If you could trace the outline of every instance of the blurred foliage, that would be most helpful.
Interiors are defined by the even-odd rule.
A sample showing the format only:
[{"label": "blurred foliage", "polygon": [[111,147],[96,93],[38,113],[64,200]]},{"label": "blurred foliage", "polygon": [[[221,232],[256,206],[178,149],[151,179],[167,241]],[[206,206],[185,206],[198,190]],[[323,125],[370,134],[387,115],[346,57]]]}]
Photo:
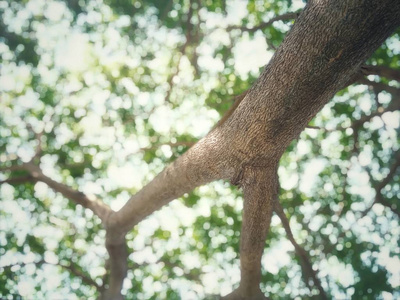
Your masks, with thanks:
[{"label": "blurred foliage", "polygon": [[[274,51],[266,45],[279,46],[294,21],[280,21],[256,31],[246,31],[278,15],[296,11],[305,5],[302,1],[158,0],[28,0],[22,1],[0,0],[0,164],[6,166],[15,154],[24,161],[33,156],[37,142],[29,126],[37,133],[43,132],[40,165],[47,175],[84,192],[95,194],[115,209],[119,208],[138,190],[212,127],[233,102],[233,98],[251,86],[268,60],[256,56],[262,52],[269,58]],[[389,93],[359,85],[345,88],[309,123],[321,129],[306,129],[284,154],[279,172],[281,180],[280,200],[289,218],[295,239],[308,253],[326,291],[333,299],[399,299],[399,218],[394,212],[399,209],[400,175],[398,170],[381,192],[383,199],[392,206],[392,210],[378,203],[368,210],[375,198],[375,187],[388,173],[399,147],[399,111],[387,112],[368,117],[389,106],[393,100]],[[143,222],[128,235],[130,269],[123,291],[127,299],[216,299],[218,294],[230,292],[239,280],[239,246],[242,200],[240,192],[226,183],[217,182],[196,190],[175,201]],[[1,184],[0,189],[0,299],[32,298],[36,299],[77,298],[93,299],[100,292],[95,288],[102,285],[105,272],[104,230],[92,213],[74,205],[41,183],[28,183],[19,185]],[[274,215],[263,261],[263,290],[274,299],[310,299],[316,288],[306,286],[307,275],[278,218]],[[400,69],[399,35],[398,31],[377,50],[367,63]],[[0,180],[24,176],[23,172],[1,173]],[[399,83],[371,75],[371,80],[399,87]],[[369,119],[356,128],[353,123],[365,117]]]}]

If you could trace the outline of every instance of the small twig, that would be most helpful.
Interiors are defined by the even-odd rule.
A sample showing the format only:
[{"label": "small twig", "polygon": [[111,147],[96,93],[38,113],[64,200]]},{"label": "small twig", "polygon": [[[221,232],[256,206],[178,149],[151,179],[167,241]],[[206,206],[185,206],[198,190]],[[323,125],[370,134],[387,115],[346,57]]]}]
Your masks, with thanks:
[{"label": "small twig", "polygon": [[27,129],[31,131],[34,135],[37,142],[38,143],[35,150],[35,154],[32,158],[31,161],[33,161],[37,158],[39,158],[41,154],[43,149],[42,148],[42,137],[44,134],[44,130],[43,130],[38,133],[34,130],[31,124],[27,124]]},{"label": "small twig", "polygon": [[156,262],[157,263],[163,263],[163,264],[171,269],[176,268],[174,267],[182,269],[185,275],[185,278],[190,281],[201,282],[201,277],[200,279],[201,274],[194,274],[189,270],[190,271],[186,271],[184,266],[175,262],[172,262],[171,260],[164,257],[160,257]]},{"label": "small twig", "polygon": [[327,129],[318,126],[308,125],[307,124],[306,128],[311,129],[316,129],[320,130],[321,129],[325,130]]},{"label": "small twig", "polygon": [[179,75],[180,69],[180,63],[182,58],[185,54],[186,53],[186,49],[190,43],[191,41],[191,31],[192,27],[191,20],[193,16],[193,7],[191,1],[189,1],[189,10],[187,16],[186,27],[185,42],[182,46],[180,50],[180,54],[178,60],[176,64],[176,71],[170,75],[168,79],[167,78],[168,89],[165,98],[165,102],[170,102],[170,100],[169,100],[173,87],[173,81],[175,77]]},{"label": "small twig", "polygon": [[71,262],[71,264],[69,265],[62,264],[60,263],[54,264],[46,262],[44,263],[53,265],[58,266],[59,266],[69,271],[74,275],[80,278],[82,281],[83,282],[89,285],[94,286],[97,290],[102,291],[103,289],[103,287],[99,285],[96,281],[89,277],[89,275],[85,274],[81,271]]},{"label": "small twig", "polygon": [[254,32],[258,30],[261,30],[273,24],[274,22],[279,21],[284,21],[296,19],[298,17],[299,13],[288,13],[278,16],[277,16],[271,19],[267,22],[260,23],[259,25],[250,28],[245,26],[231,26],[227,27],[227,31],[234,29],[239,29],[243,31],[252,32]]},{"label": "small twig", "polygon": [[145,151],[154,150],[166,145],[167,146],[173,147],[177,147],[182,146],[189,147],[193,146],[196,142],[188,141],[179,141],[177,142],[170,142],[158,144],[155,144],[151,146],[147,147],[140,148],[139,151]]},{"label": "small twig", "polygon": [[[400,166],[400,150],[398,150],[394,156],[394,161],[389,170],[389,172],[384,179],[379,182],[373,186],[374,189],[376,194],[374,200],[370,206],[364,210],[361,214],[361,218],[367,215],[367,213],[371,210],[374,205],[378,203],[383,205],[384,206],[389,208],[395,214],[400,217],[400,212],[399,210],[394,208],[391,203],[384,198],[382,194],[382,190],[388,185],[395,175],[397,171]],[[368,173],[371,180],[372,182],[372,176],[368,169],[365,169]]]},{"label": "small twig", "polygon": [[[314,270],[308,256],[307,252],[298,244],[294,238],[290,225],[289,221],[285,214],[282,206],[277,199],[275,202],[275,211],[280,219],[285,230],[288,238],[294,247],[297,254],[302,262],[306,272],[312,279],[320,294],[319,295],[320,299],[328,299],[326,294],[317,275],[318,271]],[[307,286],[308,284],[307,280],[306,282]]]}]

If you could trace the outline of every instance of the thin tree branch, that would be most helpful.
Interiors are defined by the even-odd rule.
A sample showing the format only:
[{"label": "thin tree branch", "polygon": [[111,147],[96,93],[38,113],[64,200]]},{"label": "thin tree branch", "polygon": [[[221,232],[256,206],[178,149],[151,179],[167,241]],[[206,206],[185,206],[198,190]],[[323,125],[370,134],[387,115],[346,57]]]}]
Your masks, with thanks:
[{"label": "thin tree branch", "polygon": [[322,130],[320,129],[326,130],[326,129],[319,126],[307,125],[306,128],[309,129],[315,129]]},{"label": "thin tree branch", "polygon": [[168,142],[166,143],[154,144],[148,147],[143,147],[134,152],[127,155],[126,158],[127,158],[140,152],[144,152],[148,151],[155,150],[165,145],[172,147],[177,147],[182,146],[190,148],[191,147],[198,142],[196,141],[178,141],[176,142]]},{"label": "thin tree branch", "polygon": [[145,151],[154,150],[159,148],[165,145],[168,146],[173,147],[177,147],[181,146],[190,147],[194,145],[197,141],[196,142],[188,141],[179,141],[177,142],[170,142],[158,144],[155,144],[151,146],[147,147],[140,148],[139,151]]},{"label": "thin tree branch", "polygon": [[[111,208],[94,197],[90,197],[79,191],[75,190],[64,184],[55,181],[44,174],[40,168],[31,161],[20,166],[23,170],[28,171],[33,180],[44,182],[55,191],[60,193],[64,196],[77,204],[89,209],[102,220],[102,224],[107,225],[106,221],[111,212]],[[112,243],[107,242],[111,239],[107,237],[106,242],[106,247],[109,254],[110,268],[109,285],[107,291],[101,295],[106,300],[123,299],[121,293],[122,284],[127,272],[127,262],[128,254],[126,246],[125,235],[118,235],[119,243],[116,236],[111,237]],[[80,274],[79,270],[73,266],[67,266],[63,265],[64,268],[68,268],[73,273],[82,278],[82,280],[88,283],[93,283],[90,278],[85,278],[84,274]],[[99,286],[96,282],[96,286],[100,291],[104,291],[104,286]],[[107,235],[110,236],[109,232],[106,227]],[[111,229],[111,235],[114,234]]]},{"label": "thin tree branch", "polygon": [[362,116],[360,119],[353,121],[349,127],[341,127],[334,129],[329,130],[318,126],[307,125],[306,128],[311,129],[319,129],[328,132],[340,130],[341,131],[351,127],[354,131],[355,136],[357,139],[357,130],[365,123],[369,121],[376,116],[380,116],[387,112],[395,111],[400,110],[400,100],[399,102],[400,94],[400,89],[395,87],[390,86],[381,82],[377,82],[369,80],[365,76],[362,69],[361,72],[357,72],[342,88],[344,88],[350,85],[356,83],[371,86],[376,94],[385,91],[391,94],[393,98],[388,107],[384,109],[382,106],[379,106],[377,110],[369,115]]},{"label": "thin tree branch", "polygon": [[19,158],[18,157],[16,154],[12,153],[13,154],[2,154],[0,157],[0,162],[2,162],[3,163],[8,161],[9,162],[15,161]]},{"label": "thin tree branch", "polygon": [[[185,274],[185,278],[190,281],[194,281],[200,283],[201,283],[200,273],[198,274],[193,274],[190,270],[188,271],[185,270],[185,268],[182,263],[180,264],[172,261],[166,257],[161,257],[156,261],[156,265],[158,263],[162,263],[169,268],[172,269],[176,267],[177,268],[182,269],[183,273]],[[143,264],[141,265],[137,265],[137,267],[139,267],[143,266]]]},{"label": "thin tree branch", "polygon": [[380,107],[369,115],[365,115],[361,117],[362,118],[356,120],[348,127],[343,127],[339,129],[341,130],[345,130],[343,129],[351,128],[354,130],[359,130],[365,123],[370,121],[372,119],[377,116],[382,116],[384,113],[398,110],[399,109],[395,106],[400,106],[399,103],[397,103],[393,102],[394,105],[390,105],[385,109],[382,107]]},{"label": "thin tree branch", "polygon": [[13,185],[15,184],[19,184],[27,182],[34,182],[36,181],[34,177],[30,175],[25,175],[27,176],[22,176],[18,177],[10,178],[0,181],[0,185],[6,183]]},{"label": "thin tree branch", "polygon": [[383,180],[376,186],[376,190],[378,191],[382,191],[382,189],[386,187],[386,185],[390,183],[396,173],[396,172],[400,165],[400,150],[397,150],[395,154],[394,155],[394,161],[391,166],[389,170],[389,172]]},{"label": "thin tree branch", "polygon": [[30,264],[34,264],[36,267],[40,267],[44,264],[55,266],[58,266],[69,271],[70,272],[81,279],[82,281],[83,282],[89,285],[94,286],[97,290],[102,291],[102,287],[98,284],[91,278],[87,275],[80,271],[77,267],[72,264],[68,265],[60,263],[50,263],[43,259],[40,260],[36,262],[24,262],[18,263],[2,266],[0,266],[0,268],[5,268],[9,269],[13,267],[18,266],[23,267]]},{"label": "thin tree branch", "polygon": [[[378,194],[376,198],[376,202],[374,203],[378,203],[388,208],[399,218],[400,218],[400,213],[399,209],[393,206],[389,201],[385,199],[381,193],[379,194]],[[372,209],[372,206],[371,207]]]},{"label": "thin tree branch", "polygon": [[37,145],[35,150],[35,154],[32,158],[31,161],[34,161],[35,159],[40,157],[43,149],[42,148],[42,137],[44,134],[44,130],[43,130],[38,133],[34,130],[31,124],[27,124],[27,129],[34,133],[35,139],[36,139],[38,144]]},{"label": "thin tree branch", "polygon": [[284,21],[296,19],[298,17],[299,13],[287,13],[273,18],[266,22],[261,23],[258,25],[250,28],[245,26],[229,26],[227,29],[228,31],[234,29],[239,29],[242,31],[250,32],[254,32],[258,30],[261,30],[273,24],[274,22],[279,21]]},{"label": "thin tree branch", "polygon": [[336,128],[332,129],[328,129],[318,126],[307,125],[306,128],[308,129],[312,129],[323,130],[327,132],[340,131],[347,130],[345,129],[351,128],[355,131],[359,130],[366,122],[368,122],[375,117],[380,116],[387,112],[391,112],[396,111],[400,109],[400,101],[394,101],[392,100],[389,105],[388,107],[384,108],[382,106],[378,107],[378,109],[370,114],[371,115],[365,115],[356,120],[354,120],[350,126],[340,126]]},{"label": "thin tree branch", "polygon": [[36,267],[40,267],[42,265],[46,263],[46,261],[42,259],[36,262],[22,262],[6,265],[0,266],[0,268],[8,269],[12,268],[16,266],[23,267],[27,265],[32,264],[36,266]]},{"label": "thin tree branch", "polygon": [[51,188],[55,191],[60,193],[64,196],[77,204],[79,204],[86,208],[88,208],[104,222],[107,218],[111,211],[110,207],[99,200],[94,196],[89,196],[62,183],[56,181],[45,175],[39,167],[31,162],[23,164],[22,168],[30,173],[34,180],[40,181],[45,183]]},{"label": "thin tree branch", "polygon": [[66,265],[61,263],[51,264],[53,263],[44,262],[47,264],[56,265],[54,266],[59,266],[62,268],[67,270],[77,277],[79,277],[82,281],[83,282],[88,285],[94,286],[97,290],[101,292],[103,291],[103,287],[99,285],[96,281],[91,278],[90,277],[89,275],[85,274],[81,271],[71,262],[71,264],[70,265]]},{"label": "thin tree branch", "polygon": [[384,66],[383,66],[363,65],[361,68],[363,73],[366,75],[376,75],[387,78],[388,79],[395,80],[400,82],[400,71],[395,69],[394,69]]},{"label": "thin tree branch", "polygon": [[367,85],[373,87],[376,92],[386,91],[392,95],[394,99],[392,100],[398,101],[400,96],[400,89],[386,84],[385,83],[372,81],[364,77],[361,77],[356,80],[357,83]]},{"label": "thin tree branch", "polygon": [[0,172],[5,172],[10,171],[10,172],[14,171],[18,171],[25,170],[23,166],[21,165],[10,165],[12,166],[2,167],[0,168]]},{"label": "thin tree branch", "polygon": [[[386,207],[387,207],[395,214],[400,218],[400,211],[396,208],[388,201],[384,198],[382,194],[382,190],[392,181],[397,171],[400,166],[400,150],[398,150],[394,156],[394,161],[389,170],[389,172],[384,179],[379,182],[373,186],[374,189],[376,194],[373,203],[361,213],[361,217],[362,217],[366,216],[369,211],[371,210],[374,205],[378,203]],[[367,170],[368,174],[369,172],[369,176],[372,180],[372,176],[370,173],[368,169]]]},{"label": "thin tree branch", "polygon": [[[317,275],[318,271],[314,270],[310,261],[307,253],[296,241],[291,230],[289,222],[285,214],[282,206],[277,199],[275,202],[275,211],[281,220],[283,226],[286,232],[288,238],[294,247],[296,252],[300,259],[304,267],[306,272],[312,279],[314,284],[319,291],[320,299],[328,299],[326,294]],[[306,283],[308,286],[307,278]]]},{"label": "thin tree branch", "polygon": [[176,71],[170,75],[168,79],[167,78],[168,89],[165,98],[165,102],[170,102],[170,100],[169,100],[173,87],[173,81],[175,77],[179,74],[180,70],[180,63],[182,58],[185,54],[186,53],[186,49],[190,43],[191,41],[191,31],[192,27],[191,20],[193,16],[193,8],[192,3],[193,2],[189,1],[189,10],[187,15],[186,28],[185,42],[182,46],[180,50],[180,54],[176,65]]}]

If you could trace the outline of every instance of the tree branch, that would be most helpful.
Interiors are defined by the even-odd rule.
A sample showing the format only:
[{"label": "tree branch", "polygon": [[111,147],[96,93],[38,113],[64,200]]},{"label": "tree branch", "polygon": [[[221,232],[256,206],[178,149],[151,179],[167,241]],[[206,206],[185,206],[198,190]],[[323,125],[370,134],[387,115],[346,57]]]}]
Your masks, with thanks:
[{"label": "tree branch", "polygon": [[260,290],[261,272],[261,259],[264,251],[265,243],[269,230],[271,218],[274,208],[274,204],[276,200],[279,186],[277,172],[277,166],[278,162],[271,162],[271,165],[267,167],[243,167],[239,176],[236,180],[239,185],[243,188],[244,199],[242,225],[240,243],[240,255],[241,277],[239,287],[222,299],[226,300],[247,299],[267,299]]},{"label": "tree branch", "polygon": [[[44,182],[55,191],[61,193],[63,196],[80,205],[91,210],[96,215],[100,218],[107,231],[106,247],[109,254],[110,268],[109,285],[107,290],[103,293],[104,287],[100,286],[96,283],[95,285],[102,293],[102,298],[105,300],[110,300],[123,299],[121,292],[122,284],[127,272],[127,262],[128,254],[126,246],[125,235],[114,235],[113,230],[107,230],[107,220],[112,211],[110,207],[94,197],[90,197],[79,191],[75,190],[64,184],[55,181],[44,174],[39,166],[35,165],[32,161],[24,164],[19,168],[30,172],[29,176],[32,180]],[[86,277],[76,268],[72,265],[68,266],[62,264],[62,267],[67,268],[76,275],[82,278],[83,281],[87,283],[93,283],[91,279]]]},{"label": "tree branch", "polygon": [[[367,213],[371,210],[374,205],[378,203],[386,207],[387,207],[395,214],[400,218],[400,213],[399,209],[393,206],[390,202],[386,200],[382,194],[382,190],[392,181],[397,171],[397,170],[400,166],[400,150],[398,150],[394,156],[394,161],[391,166],[389,170],[389,172],[385,177],[385,178],[373,186],[374,189],[376,194],[373,203],[361,213],[361,217],[363,217],[367,215]],[[367,168],[367,171],[372,181],[372,176],[369,171]]]},{"label": "tree branch", "polygon": [[89,275],[85,274],[81,271],[71,262],[72,263],[68,265],[60,263],[54,264],[46,262],[44,263],[53,265],[57,266],[61,266],[60,267],[65,269],[72,273],[74,275],[80,278],[85,284],[93,286],[99,291],[101,292],[103,291],[103,287],[99,285],[96,281],[91,278],[90,277]]},{"label": "tree branch", "polygon": [[376,75],[387,78],[388,79],[395,80],[400,82],[400,71],[395,69],[394,69],[384,66],[383,66],[363,65],[361,68],[364,75]]},{"label": "tree branch", "polygon": [[44,134],[44,130],[43,130],[38,133],[34,130],[31,124],[27,124],[27,129],[31,131],[34,135],[37,142],[38,143],[35,150],[35,154],[32,158],[31,161],[34,161],[35,159],[40,157],[43,149],[42,148],[42,137]]},{"label": "tree branch", "polygon": [[381,192],[383,188],[385,188],[387,184],[391,183],[390,182],[393,178],[396,173],[397,170],[400,166],[400,150],[397,150],[397,151],[394,156],[394,161],[391,166],[389,170],[389,172],[383,180],[379,182],[379,183],[375,188],[376,190]]},{"label": "tree branch", "polygon": [[386,84],[385,83],[372,81],[364,77],[360,77],[362,78],[358,78],[356,82],[360,84],[362,84],[370,86],[374,88],[376,92],[386,91],[392,95],[395,101],[399,102],[398,99],[400,96],[400,89]]},{"label": "tree branch", "polygon": [[130,229],[152,213],[173,200],[192,190],[196,187],[218,179],[226,179],[230,177],[234,168],[234,161],[229,168],[226,168],[226,150],[228,146],[221,140],[217,143],[219,132],[213,131],[198,142],[170,165],[168,166],[150,182],[134,195],[130,199],[119,211],[111,213],[106,223],[106,228],[112,228],[114,232],[113,236],[125,235]]},{"label": "tree branch", "polygon": [[159,148],[165,145],[168,146],[173,147],[177,147],[181,146],[190,147],[194,145],[197,141],[196,142],[186,141],[178,141],[176,142],[172,142],[157,144],[152,145],[148,147],[144,147],[139,149],[139,151],[145,151],[154,150]]},{"label": "tree branch", "polygon": [[[352,128],[356,135],[356,133],[364,124],[364,123],[368,122],[372,119],[377,116],[382,116],[384,113],[389,112],[400,110],[400,101],[396,101],[394,98],[386,108],[384,108],[381,106],[375,111],[374,111],[368,115],[364,115],[362,116],[358,119],[353,121],[350,126],[346,127],[342,126],[332,129],[328,129],[321,127],[317,126],[307,125],[306,128],[310,129],[314,129],[323,130],[327,132],[338,131],[342,131],[348,128]],[[387,85],[382,84],[386,89]],[[398,92],[400,96],[400,88],[397,92]],[[369,80],[366,81],[370,82]],[[395,89],[397,88],[392,88]]]},{"label": "tree branch", "polygon": [[250,28],[245,26],[231,26],[227,27],[227,31],[234,29],[239,29],[242,31],[250,32],[254,32],[258,30],[261,30],[273,24],[274,22],[279,21],[284,21],[296,19],[298,17],[299,13],[287,13],[273,18],[266,22],[261,23],[258,25]]},{"label": "tree branch", "polygon": [[10,165],[12,166],[2,167],[0,168],[0,172],[5,172],[10,171],[10,172],[14,171],[18,171],[25,170],[23,166],[21,165]]},{"label": "tree branch", "polygon": [[179,74],[180,68],[180,63],[182,58],[185,54],[187,48],[191,41],[191,31],[192,27],[191,20],[193,16],[193,9],[192,2],[189,0],[189,10],[187,16],[186,27],[185,42],[182,46],[180,50],[180,54],[176,65],[176,71],[170,75],[168,79],[167,78],[168,89],[165,98],[165,102],[170,102],[170,97],[173,87],[173,81],[175,77]]},{"label": "tree branch", "polygon": [[125,235],[112,236],[115,234],[111,230],[107,230],[106,235],[106,248],[109,254],[109,258],[108,262],[109,266],[109,277],[108,275],[109,282],[108,287],[102,295],[101,298],[103,300],[123,300],[123,297],[121,293],[123,282],[127,274],[128,266],[128,252],[126,242]]},{"label": "tree branch", "polygon": [[34,177],[30,175],[25,175],[27,176],[22,176],[18,177],[10,178],[0,181],[0,185],[6,183],[13,185],[15,184],[19,184],[27,182],[34,182],[36,181]]},{"label": "tree branch", "polygon": [[[299,257],[306,272],[306,273],[312,280],[319,292],[320,299],[328,299],[326,294],[317,275],[318,271],[314,270],[311,263],[307,253],[296,241],[291,230],[289,221],[285,214],[282,206],[278,200],[275,200],[275,211],[281,220],[283,226],[286,232],[288,238],[294,247],[296,252]],[[308,278],[305,277],[306,285],[308,285]]]},{"label": "tree branch", "polygon": [[31,162],[22,165],[20,169],[23,169],[29,172],[33,179],[39,181],[46,183],[47,185],[55,191],[60,193],[64,196],[77,204],[79,204],[86,208],[88,208],[104,222],[108,216],[111,212],[111,208],[99,200],[94,196],[89,196],[66,185],[58,182],[50,178],[43,173],[39,166],[36,165]]},{"label": "tree branch", "polygon": [[24,262],[12,264],[10,265],[0,266],[0,268],[7,268],[7,269],[11,268],[15,266],[19,266],[22,267],[30,264],[34,264],[36,267],[40,267],[44,264],[55,266],[58,266],[62,268],[67,270],[73,274],[78,277],[85,283],[89,285],[94,286],[97,290],[102,291],[102,287],[98,284],[91,278],[87,275],[82,272],[76,267],[72,264],[68,265],[60,263],[50,263],[43,259],[40,260],[35,262],[28,262],[26,263]]}]

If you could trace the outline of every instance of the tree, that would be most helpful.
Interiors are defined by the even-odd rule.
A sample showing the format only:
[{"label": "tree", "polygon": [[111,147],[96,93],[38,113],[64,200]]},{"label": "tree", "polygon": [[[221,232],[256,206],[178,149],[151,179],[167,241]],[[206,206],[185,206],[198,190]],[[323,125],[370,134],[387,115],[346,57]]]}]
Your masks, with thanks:
[{"label": "tree", "polygon": [[[400,162],[397,131],[385,129],[393,135],[379,147],[379,136],[372,139],[372,145],[367,141],[365,125],[376,117],[389,113],[398,130],[399,89],[394,81],[399,80],[398,59],[391,66],[363,65],[378,47],[390,36],[400,23],[400,3],[389,1],[310,1],[300,14],[289,13],[253,27],[247,27],[257,20],[247,19],[248,25],[232,26],[226,30],[257,32],[276,21],[297,18],[293,26],[260,76],[247,91],[247,84],[237,79],[232,80],[239,90],[245,87],[233,106],[212,130],[133,195],[119,210],[115,211],[101,198],[79,190],[80,183],[105,180],[97,193],[116,197],[127,193],[108,184],[104,171],[111,168],[96,161],[103,151],[102,144],[85,136],[87,129],[73,126],[78,118],[80,127],[91,122],[87,108],[78,103],[81,98],[70,95],[65,102],[70,103],[73,111],[68,107],[66,112],[58,85],[39,72],[50,58],[26,53],[30,42],[39,53],[41,39],[25,36],[12,21],[8,25],[5,11],[2,32],[9,49],[15,49],[15,54],[7,64],[15,68],[11,61],[28,62],[32,65],[31,89],[9,88],[4,101],[16,110],[30,97],[40,97],[41,107],[32,109],[24,121],[31,126],[25,131],[17,121],[7,118],[7,113],[18,114],[4,106],[2,150],[10,156],[2,156],[5,194],[10,187],[15,199],[26,206],[25,197],[36,203],[30,210],[38,214],[56,204],[40,202],[56,196],[44,187],[49,187],[70,201],[68,205],[74,210],[83,205],[89,218],[97,218],[84,234],[96,243],[95,237],[105,229],[105,243],[109,257],[104,278],[92,279],[93,273],[76,263],[78,259],[68,259],[79,240],[58,245],[59,258],[53,259],[41,242],[37,232],[27,233],[23,241],[13,241],[11,234],[2,244],[5,248],[1,254],[35,252],[42,256],[33,262],[38,267],[52,263],[66,269],[85,283],[96,288],[103,299],[119,299],[128,271],[140,268],[129,255],[134,251],[131,230],[147,217],[174,199],[184,196],[189,206],[199,198],[191,193],[195,188],[216,180],[227,180],[243,190],[243,215],[241,220],[229,207],[222,213],[236,215],[229,222],[241,225],[240,250],[240,283],[225,299],[264,299],[264,291],[279,297],[280,293],[267,288],[272,275],[262,274],[261,261],[273,211],[277,214],[299,261],[306,291],[291,291],[290,296],[313,296],[326,299],[335,293],[356,297],[378,296],[383,291],[392,291],[387,272],[372,259],[369,264],[362,261],[366,244],[371,253],[379,251],[379,241],[371,246],[346,230],[351,221],[343,224],[341,220],[365,217],[376,203],[385,207],[389,218],[398,223],[399,212],[395,201],[399,194],[398,173]],[[296,151],[294,141],[323,107],[336,93],[354,83],[370,86],[377,99],[373,105],[376,109],[337,129],[342,148],[329,162],[320,182],[325,188],[315,191],[314,199],[309,199],[297,189],[279,189],[278,176],[279,161],[284,167],[286,158],[296,165],[296,158],[289,159]],[[154,86],[149,79],[149,70],[136,66],[132,61],[113,70],[104,68],[100,77],[95,77],[96,71],[78,74],[75,78],[69,72],[61,73],[59,83],[68,84],[69,94],[89,92],[92,83],[97,82],[108,92],[97,95],[97,101],[110,99],[111,112],[103,111],[102,123],[114,129],[109,137],[116,136],[111,149],[118,150],[118,127],[125,123],[126,134],[134,121],[136,134],[142,131],[143,119],[129,120],[131,98],[123,98],[127,90],[139,95],[134,81],[126,81],[133,67],[141,79],[141,90],[153,90]],[[202,83],[201,67],[197,60],[197,52],[201,38],[201,4],[194,1],[168,1],[162,4],[155,2],[135,2],[133,17],[116,19],[116,28],[128,20],[140,29],[140,15],[155,14],[164,26],[173,27],[177,19],[175,6],[185,12],[186,24],[182,26],[185,39],[177,59],[177,66],[167,79],[168,86],[163,102],[175,106],[172,95],[183,57],[190,58],[197,80]],[[328,261],[333,257],[350,265],[359,278],[349,285],[351,292],[337,284],[336,292],[330,291],[328,278],[323,283],[316,269],[318,255]],[[345,187],[353,180],[345,176],[353,171],[353,157],[357,157],[360,165],[364,165],[376,194],[370,206],[356,210],[359,196]],[[96,10],[89,5],[85,14],[80,3],[69,1],[71,23],[84,24],[92,35],[93,48],[104,43],[94,32],[103,29],[95,26]],[[295,239],[285,210],[294,214],[302,228],[318,228],[317,238],[304,248]],[[105,3],[101,16],[110,22],[121,10],[128,15],[132,6],[123,2]],[[20,270],[22,263],[3,265],[4,295],[13,293],[17,279],[12,279],[13,268]],[[170,270],[187,268],[175,258],[177,247],[161,255],[157,261]],[[354,104],[338,101],[333,108],[336,114],[346,116],[348,120],[361,112]],[[292,206],[307,207],[310,201],[316,205],[318,214],[307,216]],[[168,146],[186,146],[194,141],[182,135],[182,140],[169,142]],[[211,214],[208,226],[221,226],[224,218]],[[258,2],[249,1],[247,10],[257,16]],[[200,268],[187,271],[186,277],[198,280]],[[132,286],[126,298],[137,297],[140,286]],[[4,6],[17,12],[24,5],[4,2]],[[206,258],[212,241],[201,247],[195,245]],[[329,134],[328,130],[311,126],[322,138]],[[44,171],[45,165],[51,162],[60,172]],[[34,145],[25,154],[22,143],[24,139]],[[110,45],[105,45],[113,51],[112,36],[116,31],[107,33]],[[207,11],[225,6],[223,1],[215,6],[208,4]],[[38,32],[41,28],[32,19],[28,24]],[[235,248],[239,244],[235,232],[230,242]],[[197,223],[207,231],[206,220],[199,218]],[[143,111],[151,117],[152,109],[143,105]],[[322,244],[322,254],[310,253]],[[49,222],[58,225],[63,221],[49,218]],[[378,75],[379,81],[372,80],[365,75]],[[323,177],[328,174],[338,177],[331,181]],[[222,58],[228,61],[227,51],[221,51]],[[22,103],[10,104],[15,96]],[[341,227],[335,237],[333,227]],[[143,160],[156,160],[144,154]],[[386,237],[388,246],[393,242],[391,237]],[[166,291],[164,296],[170,298],[175,296]],[[165,241],[171,233],[163,231]],[[378,97],[384,92],[387,96],[384,100]],[[107,151],[106,157],[113,157],[112,151]],[[373,155],[377,162],[365,158]],[[155,151],[151,146],[141,150]],[[376,276],[383,279],[373,284]],[[161,276],[153,272],[154,280]],[[43,16],[56,22],[44,12]],[[148,134],[156,136],[152,128]],[[323,201],[322,196],[334,202]],[[13,124],[16,129],[6,129]]]}]

